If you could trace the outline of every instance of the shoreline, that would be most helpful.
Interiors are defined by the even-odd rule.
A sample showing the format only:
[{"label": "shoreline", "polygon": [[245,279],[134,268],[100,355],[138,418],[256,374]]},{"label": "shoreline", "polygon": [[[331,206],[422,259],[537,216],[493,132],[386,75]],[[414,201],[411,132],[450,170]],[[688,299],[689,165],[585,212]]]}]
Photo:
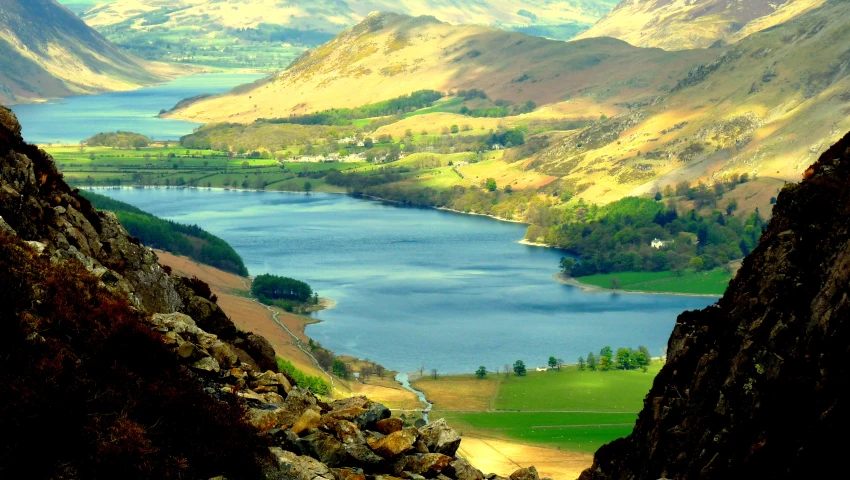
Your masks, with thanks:
[{"label": "shoreline", "polygon": [[593,285],[582,283],[577,280],[573,277],[569,277],[561,273],[556,273],[551,276],[559,283],[578,288],[587,293],[617,293],[632,294],[655,295],[681,296],[690,297],[702,297],[715,298],[719,299],[723,295],[701,294],[693,294],[677,292],[657,292],[634,290],[619,290],[609,289]]}]

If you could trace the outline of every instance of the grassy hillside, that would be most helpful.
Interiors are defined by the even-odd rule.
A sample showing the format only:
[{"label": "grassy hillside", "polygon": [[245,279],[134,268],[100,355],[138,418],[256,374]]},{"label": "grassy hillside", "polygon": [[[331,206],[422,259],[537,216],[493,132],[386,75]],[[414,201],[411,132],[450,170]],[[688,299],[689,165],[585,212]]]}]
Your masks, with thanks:
[{"label": "grassy hillside", "polygon": [[718,43],[733,43],[751,34],[791,20],[808,11],[824,4],[827,0],[781,0],[770,2],[759,0],[741,0],[734,2],[723,0],[705,0],[694,2],[672,2],[668,0],[625,0],[589,29],[579,34],[576,39],[594,38],[606,36],[620,39],[636,46],[662,48],[666,50],[683,50],[697,48],[707,48]]},{"label": "grassy hillside", "polygon": [[6,0],[0,4],[0,103],[7,104],[24,103],[40,99],[136,88],[177,75],[176,70],[159,64],[155,65],[140,60],[115,47],[69,11],[50,0]]},{"label": "grassy hillside", "polygon": [[712,52],[669,53],[658,50],[638,49],[615,39],[598,39],[567,43],[477,26],[455,26],[437,21],[432,17],[411,17],[393,14],[375,14],[320,47],[310,51],[276,77],[237,89],[227,94],[183,105],[170,116],[204,122],[227,121],[245,123],[261,118],[278,118],[336,108],[349,108],[379,102],[424,89],[443,91],[481,89],[492,99],[520,103],[532,101],[539,105],[564,101],[573,98],[590,102],[588,109],[596,116],[606,108],[625,109],[614,105],[630,98],[656,94],[674,78],[684,76],[687,71],[715,56]]},{"label": "grassy hillside", "polygon": [[96,208],[111,211],[117,215],[122,225],[133,236],[138,238],[146,245],[180,255],[185,255],[195,260],[238,275],[247,275],[248,271],[239,255],[223,240],[207,232],[196,225],[186,225],[161,219],[130,205],[90,191],[81,191],[82,195],[91,201]]},{"label": "grassy hillside", "polygon": [[718,57],[670,83],[670,92],[657,98],[636,99],[629,113],[607,119],[572,135],[536,156],[529,165],[532,169],[561,178],[563,184],[587,200],[609,202],[625,195],[650,193],[681,181],[701,180],[709,184],[743,173],[783,181],[797,181],[805,169],[842,133],[850,129],[850,72],[847,67],[850,32],[845,28],[850,18],[850,3],[834,2],[805,14],[796,20],[750,36],[727,49],[718,49]]}]

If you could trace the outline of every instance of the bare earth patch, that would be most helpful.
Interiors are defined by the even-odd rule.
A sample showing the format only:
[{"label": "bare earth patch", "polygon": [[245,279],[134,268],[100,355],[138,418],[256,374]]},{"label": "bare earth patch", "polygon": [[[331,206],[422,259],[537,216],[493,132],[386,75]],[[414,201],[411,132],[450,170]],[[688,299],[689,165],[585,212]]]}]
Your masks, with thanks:
[{"label": "bare earth patch", "polygon": [[427,376],[423,377],[412,382],[412,386],[426,394],[427,398],[440,410],[451,411],[485,411],[491,409],[491,401],[498,384],[495,375],[480,380],[471,375],[467,376],[461,376],[439,377],[435,380]]}]

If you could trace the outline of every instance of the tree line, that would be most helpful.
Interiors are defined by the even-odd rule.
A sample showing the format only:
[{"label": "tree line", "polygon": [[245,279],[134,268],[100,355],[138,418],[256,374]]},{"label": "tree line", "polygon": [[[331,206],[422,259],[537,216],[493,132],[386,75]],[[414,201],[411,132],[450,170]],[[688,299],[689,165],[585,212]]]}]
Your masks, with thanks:
[{"label": "tree line", "polygon": [[152,139],[146,136],[136,133],[130,132],[118,131],[116,132],[109,132],[99,133],[83,141],[82,143],[89,146],[98,146],[111,147],[121,149],[146,148],[152,143]]},{"label": "tree line", "polygon": [[295,279],[268,274],[258,275],[253,281],[251,289],[252,294],[265,303],[275,300],[287,300],[305,303],[310,302],[314,302],[314,293],[311,287],[306,283]]},{"label": "tree line", "polygon": [[227,242],[195,225],[188,225],[162,219],[126,203],[88,191],[80,191],[81,195],[90,201],[98,209],[111,211],[115,213],[123,227],[133,236],[140,239],[145,245],[188,257],[199,262],[233,273],[244,276],[249,274],[241,257]]},{"label": "tree line", "polygon": [[326,125],[343,126],[350,125],[354,120],[396,115],[432,106],[434,102],[444,97],[443,93],[431,90],[422,90],[385,101],[354,108],[331,109],[314,113],[302,115],[293,115],[289,117],[263,120],[268,123],[277,124],[288,123],[306,125]]}]

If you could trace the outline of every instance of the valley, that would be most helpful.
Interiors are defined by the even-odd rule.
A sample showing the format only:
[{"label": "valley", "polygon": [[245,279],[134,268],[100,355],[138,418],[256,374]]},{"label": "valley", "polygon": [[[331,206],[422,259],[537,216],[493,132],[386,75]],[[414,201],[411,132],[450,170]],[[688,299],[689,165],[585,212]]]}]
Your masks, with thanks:
[{"label": "valley", "polygon": [[[846,284],[844,196],[850,108],[850,6],[847,0],[619,0],[400,0],[111,0],[12,0],[0,5],[0,102],[13,110],[0,109],[0,245],[14,295],[0,315],[17,323],[8,345],[35,361],[35,376],[54,386],[77,380],[50,376],[70,367],[84,381],[68,424],[97,441],[74,446],[89,459],[44,466],[49,478],[122,477],[121,470],[168,451],[161,469],[184,478],[279,478],[280,473],[318,480],[478,480],[728,478],[730,473],[817,471],[835,448],[819,440],[843,419],[837,388],[844,372],[833,357],[841,347],[841,285]],[[113,392],[132,391],[181,413],[165,421],[166,428],[202,421],[217,428],[211,445],[175,446],[157,433],[157,412]],[[6,396],[40,422],[30,404],[62,412],[62,392],[32,393],[27,387]],[[97,411],[89,424],[88,404],[129,412],[133,420]],[[140,365],[141,345],[153,346],[155,368]],[[8,383],[30,385],[26,360]],[[107,446],[100,439],[120,437],[121,446]],[[95,318],[75,312],[89,303]],[[244,450],[220,454],[228,442]],[[52,347],[65,355],[47,363]],[[7,463],[0,443],[0,478]]]}]

